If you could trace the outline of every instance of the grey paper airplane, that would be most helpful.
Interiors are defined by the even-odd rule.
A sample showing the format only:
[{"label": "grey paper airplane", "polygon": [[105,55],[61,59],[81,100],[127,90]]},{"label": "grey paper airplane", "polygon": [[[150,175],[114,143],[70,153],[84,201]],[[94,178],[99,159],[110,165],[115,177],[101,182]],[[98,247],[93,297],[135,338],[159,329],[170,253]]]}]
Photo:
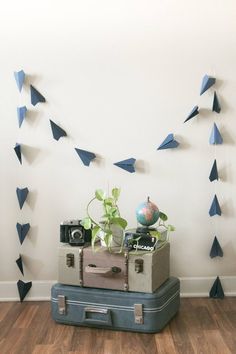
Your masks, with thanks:
[{"label": "grey paper airplane", "polygon": [[201,90],[200,91],[200,95],[201,95],[206,91],[212,86],[215,84],[216,79],[212,77],[208,76],[210,75],[205,75],[202,80]]},{"label": "grey paper airplane", "polygon": [[215,123],[214,123],[211,133],[209,140],[209,143],[212,145],[222,144],[223,143],[223,139],[220,133],[218,128]]},{"label": "grey paper airplane", "polygon": [[223,257],[223,251],[220,245],[216,236],[215,235],[214,241],[213,241],[210,253],[210,257],[213,258],[218,256],[219,257]]},{"label": "grey paper airplane", "polygon": [[174,136],[171,132],[171,134],[169,134],[157,149],[158,150],[168,149],[177,148],[179,144],[174,138]]},{"label": "grey paper airplane", "polygon": [[23,206],[29,192],[28,188],[22,188],[24,189],[17,188],[16,191],[17,196],[20,208],[21,210]]},{"label": "grey paper airplane", "polygon": [[116,166],[121,168],[131,173],[134,173],[135,172],[135,168],[134,163],[135,165],[136,159],[134,158],[128,158],[130,159],[123,160],[113,164],[116,165]]},{"label": "grey paper airplane", "polygon": [[17,285],[19,295],[20,299],[21,303],[22,302],[31,288],[32,286],[32,282],[28,282],[26,283],[20,280],[18,280]]},{"label": "grey paper airplane", "polygon": [[215,215],[217,215],[221,216],[221,209],[216,195],[215,195],[212,202],[209,212],[209,214],[211,217]]},{"label": "grey paper airplane", "polygon": [[30,224],[29,223],[25,224],[21,224],[17,223],[16,226],[17,231],[19,239],[21,244],[23,244],[24,240],[27,235],[30,228]]},{"label": "grey paper airplane", "polygon": [[34,107],[37,103],[42,102],[42,103],[47,101],[46,100],[42,94],[35,88],[31,85],[30,86],[31,98],[31,102]]},{"label": "grey paper airplane", "polygon": [[218,172],[216,159],[215,159],[213,164],[211,170],[209,177],[209,179],[211,182],[215,180],[218,180]]},{"label": "grey paper airplane", "polygon": [[17,107],[17,114],[19,126],[20,128],[26,116],[27,108],[26,106],[21,106],[23,107]]},{"label": "grey paper airplane", "polygon": [[23,276],[24,276],[23,264],[21,255],[19,255],[19,257],[16,261],[16,263]]},{"label": "grey paper airplane", "polygon": [[20,163],[21,165],[22,163],[21,148],[21,145],[17,143],[16,144],[14,148],[15,152]]},{"label": "grey paper airplane", "polygon": [[76,148],[75,149],[76,151],[82,161],[85,166],[89,166],[91,161],[95,159],[96,157],[96,155],[94,153],[84,150]]},{"label": "grey paper airplane", "polygon": [[67,136],[67,133],[59,126],[51,120],[50,119],[50,123],[52,131],[52,132],[54,139],[58,141],[61,137],[66,136]]},{"label": "grey paper airplane", "polygon": [[209,294],[210,298],[213,298],[218,299],[216,298],[223,299],[224,297],[224,293],[221,282],[219,276],[217,276],[217,277],[213,284]]},{"label": "grey paper airplane", "polygon": [[14,72],[14,76],[16,81],[17,86],[20,92],[21,92],[24,82],[25,78],[25,74],[23,70],[18,71],[20,72]]},{"label": "grey paper airplane", "polygon": [[214,95],[213,102],[212,111],[217,112],[215,113],[220,113],[221,109],[221,107],[218,97],[216,93],[216,91],[214,91]]},{"label": "grey paper airplane", "polygon": [[193,107],[193,108],[185,120],[184,123],[191,119],[197,115],[199,114],[199,108],[197,105]]}]

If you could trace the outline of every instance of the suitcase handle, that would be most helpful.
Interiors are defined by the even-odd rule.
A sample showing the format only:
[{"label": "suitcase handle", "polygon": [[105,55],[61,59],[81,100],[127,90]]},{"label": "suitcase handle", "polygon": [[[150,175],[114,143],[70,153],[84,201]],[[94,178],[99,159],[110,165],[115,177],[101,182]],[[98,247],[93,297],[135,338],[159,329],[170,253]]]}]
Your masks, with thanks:
[{"label": "suitcase handle", "polygon": [[122,270],[120,268],[116,267],[101,267],[91,266],[89,265],[85,267],[85,272],[87,273],[94,274],[98,274],[107,275],[113,273],[118,273]]},{"label": "suitcase handle", "polygon": [[[100,325],[105,325],[112,326],[112,322],[110,309],[98,308],[89,307],[85,307],[84,309],[82,322],[91,324]],[[88,318],[87,315],[89,313],[102,314],[105,316],[104,320],[102,319]]]}]

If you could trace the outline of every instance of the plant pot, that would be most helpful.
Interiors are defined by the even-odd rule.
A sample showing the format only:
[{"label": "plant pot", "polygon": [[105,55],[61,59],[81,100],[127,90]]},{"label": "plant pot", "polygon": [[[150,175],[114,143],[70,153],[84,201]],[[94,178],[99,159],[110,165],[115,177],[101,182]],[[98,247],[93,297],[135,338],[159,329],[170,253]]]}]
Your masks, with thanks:
[{"label": "plant pot", "polygon": [[[123,229],[116,225],[112,225],[111,228],[112,234],[112,238],[110,246],[112,248],[117,247],[121,247],[121,246],[123,243]],[[98,235],[98,236],[100,239],[100,243],[102,247],[107,247],[107,246],[104,240],[104,232],[102,231],[100,231]]]}]

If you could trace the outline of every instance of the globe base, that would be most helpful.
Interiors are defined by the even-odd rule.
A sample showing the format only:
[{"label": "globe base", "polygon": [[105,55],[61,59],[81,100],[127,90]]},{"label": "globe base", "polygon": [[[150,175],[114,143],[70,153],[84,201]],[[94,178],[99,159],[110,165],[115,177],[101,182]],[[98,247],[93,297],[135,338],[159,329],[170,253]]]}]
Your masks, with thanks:
[{"label": "globe base", "polygon": [[142,226],[141,227],[137,227],[136,232],[138,233],[142,233],[149,234],[151,230],[152,231],[156,231],[156,228],[152,227]]}]

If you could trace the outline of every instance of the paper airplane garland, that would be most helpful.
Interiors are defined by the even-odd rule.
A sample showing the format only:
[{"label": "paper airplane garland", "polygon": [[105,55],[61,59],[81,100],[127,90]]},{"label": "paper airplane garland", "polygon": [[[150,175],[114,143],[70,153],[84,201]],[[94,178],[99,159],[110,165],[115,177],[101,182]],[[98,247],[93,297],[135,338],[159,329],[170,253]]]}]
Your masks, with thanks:
[{"label": "paper airplane garland", "polygon": [[216,299],[218,298],[223,299],[224,297],[224,292],[218,275],[217,277],[213,284],[209,294],[210,298],[214,298]]},{"label": "paper airplane garland", "polygon": [[21,106],[23,107],[17,107],[17,113],[19,126],[20,128],[26,116],[27,108],[26,106]]},{"label": "paper airplane garland", "polygon": [[82,161],[85,166],[89,166],[91,161],[95,159],[96,157],[96,155],[94,153],[87,151],[81,149],[75,148],[76,151]]},{"label": "paper airplane garland", "polygon": [[23,206],[29,192],[28,188],[22,188],[24,189],[17,188],[16,191],[17,196],[20,208],[21,210]]},{"label": "paper airplane garland", "polygon": [[220,103],[216,93],[216,92],[215,90],[214,95],[213,102],[212,111],[217,112],[215,113],[220,113],[221,109]]},{"label": "paper airplane garland", "polygon": [[184,123],[191,119],[197,115],[199,114],[199,108],[198,106],[194,106],[193,108],[186,119],[185,119]]},{"label": "paper airplane garland", "polygon": [[220,133],[218,128],[215,123],[214,123],[211,133],[209,140],[209,143],[212,145],[222,144],[223,143],[223,139]]},{"label": "paper airplane garland", "polygon": [[21,303],[23,301],[29,291],[32,286],[32,282],[28,282],[26,283],[20,280],[18,280],[17,285],[19,295]]},{"label": "paper airplane garland", "polygon": [[61,137],[66,136],[67,136],[67,134],[64,130],[51,120],[50,121],[52,132],[54,139],[58,141]]},{"label": "paper airplane garland", "polygon": [[25,74],[23,70],[22,70],[18,72],[14,72],[14,76],[16,81],[17,86],[20,92],[21,92],[24,82],[25,78]]},{"label": "paper airplane garland", "polygon": [[17,223],[16,226],[16,227],[18,234],[19,239],[21,244],[23,244],[24,240],[27,235],[30,228],[30,224],[29,223],[25,224],[21,224]]},{"label": "paper airplane garland", "polygon": [[20,163],[21,165],[22,163],[21,148],[21,145],[17,143],[16,144],[14,148],[15,152]]},{"label": "paper airplane garland", "polygon": [[34,107],[37,103],[41,102],[43,102],[41,103],[46,102],[46,100],[42,94],[40,94],[40,92],[35,88],[31,85],[30,86],[31,98],[31,102]]},{"label": "paper airplane garland", "polygon": [[213,164],[212,167],[209,177],[209,179],[211,182],[215,180],[218,180],[218,172],[216,159],[215,159]]},{"label": "paper airplane garland", "polygon": [[210,257],[213,258],[218,256],[219,257],[223,257],[223,251],[220,245],[216,236],[215,235],[214,241],[213,241],[210,253]]},{"label": "paper airplane garland", "polygon": [[200,91],[200,95],[201,95],[206,91],[212,86],[215,84],[216,79],[207,75],[205,75],[202,80],[201,90]]},{"label": "paper airplane garland", "polygon": [[23,264],[21,255],[19,255],[19,257],[16,261],[16,263],[23,276],[24,276]]},{"label": "paper airplane garland", "polygon": [[221,216],[221,209],[216,195],[215,195],[212,202],[209,212],[209,214],[211,217],[215,215],[217,215]]},{"label": "paper airplane garland", "polygon": [[177,148],[179,144],[174,138],[174,136],[171,132],[171,134],[169,134],[157,149],[158,150],[168,149]]},{"label": "paper airplane garland", "polygon": [[135,165],[136,159],[134,158],[128,158],[130,159],[123,160],[113,164],[131,173],[134,173],[135,172],[135,168],[134,163]]}]

